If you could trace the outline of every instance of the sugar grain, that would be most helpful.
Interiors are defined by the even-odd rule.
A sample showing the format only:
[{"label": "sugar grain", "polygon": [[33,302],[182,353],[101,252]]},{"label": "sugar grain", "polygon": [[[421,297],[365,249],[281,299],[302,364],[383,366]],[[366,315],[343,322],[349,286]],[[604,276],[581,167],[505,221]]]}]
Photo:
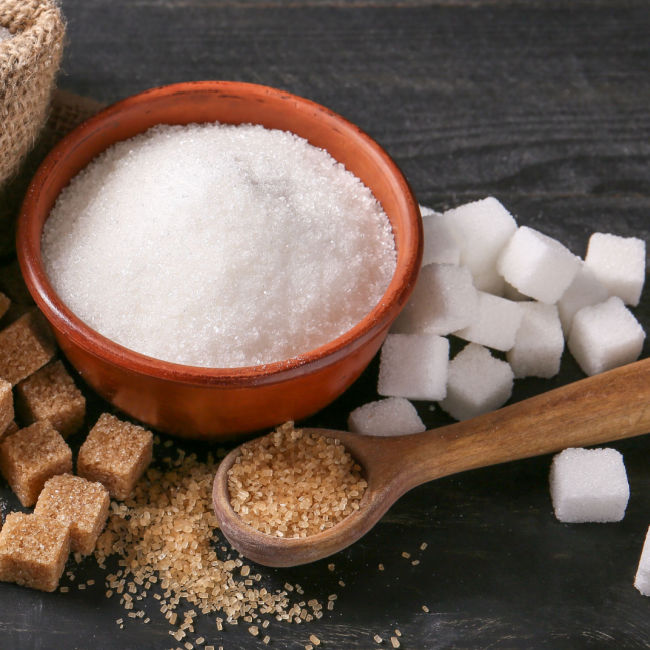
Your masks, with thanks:
[{"label": "sugar grain", "polygon": [[390,222],[369,189],[326,152],[291,133],[250,125],[193,124],[184,127],[164,125],[112,146],[81,171],[62,192],[47,221],[42,240],[44,264],[53,286],[73,312],[100,333],[129,348],[160,359],[197,366],[232,367],[262,364],[295,357],[333,339],[350,329],[378,303],[394,274],[396,255]]}]

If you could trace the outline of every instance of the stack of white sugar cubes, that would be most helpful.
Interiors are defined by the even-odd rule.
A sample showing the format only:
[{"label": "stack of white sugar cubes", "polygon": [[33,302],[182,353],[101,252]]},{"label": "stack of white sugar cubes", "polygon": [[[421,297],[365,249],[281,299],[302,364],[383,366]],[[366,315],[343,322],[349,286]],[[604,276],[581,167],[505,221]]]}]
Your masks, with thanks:
[{"label": "stack of white sugar cubes", "polygon": [[[422,206],[424,243],[423,267],[411,298],[390,332],[381,351],[378,394],[392,398],[364,405],[351,414],[349,428],[360,433],[377,434],[376,423],[381,421],[381,435],[413,433],[425,428],[413,408],[406,419],[407,399],[438,401],[442,409],[460,421],[501,407],[511,396],[514,378],[534,377],[551,378],[559,372],[565,342],[585,374],[592,375],[636,360],[641,352],[646,333],[626,305],[638,305],[645,277],[645,242],[637,238],[598,233],[591,235],[584,262],[558,241],[532,228],[521,226],[497,199],[490,197],[439,214]],[[448,334],[467,341],[468,345],[450,361]],[[489,349],[505,353],[506,361],[495,357]]]},{"label": "stack of white sugar cubes", "polygon": [[[395,323],[381,351],[378,390],[385,399],[363,405],[351,413],[348,422],[350,430],[370,435],[397,435],[421,432],[426,428],[409,399],[437,401],[442,409],[460,421],[500,408],[511,396],[514,378],[532,377],[551,378],[558,373],[565,344],[583,371],[590,376],[638,359],[646,334],[628,307],[638,305],[645,278],[645,242],[637,238],[598,233],[591,235],[584,260],[573,254],[560,242],[532,228],[517,225],[514,218],[498,200],[490,197],[439,214],[421,206],[424,238],[423,266],[411,299]],[[567,449],[554,458],[550,475],[551,495],[557,519],[567,523],[620,521],[624,515],[630,493],[622,455],[614,449]],[[634,584],[643,594],[650,595],[650,529]],[[449,361],[449,334],[469,342],[455,357]],[[505,353],[505,361],[493,355],[490,349]]]}]

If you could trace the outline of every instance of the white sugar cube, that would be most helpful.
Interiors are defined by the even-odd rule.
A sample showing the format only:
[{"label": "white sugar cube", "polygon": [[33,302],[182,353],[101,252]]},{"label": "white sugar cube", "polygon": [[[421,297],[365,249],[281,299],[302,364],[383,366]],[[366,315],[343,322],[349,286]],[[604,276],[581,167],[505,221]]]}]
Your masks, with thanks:
[{"label": "white sugar cube", "polygon": [[513,301],[519,302],[524,301],[531,301],[530,297],[525,295],[518,290],[507,282],[504,281],[504,286],[503,297]]},{"label": "white sugar cube", "polygon": [[598,281],[595,275],[586,265],[582,264],[573,281],[557,303],[560,318],[564,332],[568,337],[575,314],[584,307],[604,302],[609,296],[607,289]]},{"label": "white sugar cube", "polygon": [[557,302],[573,280],[580,267],[580,259],[574,255],[564,246],[556,240],[524,225],[518,229],[507,244],[498,259],[497,268],[506,280],[522,293],[535,299],[549,304]]},{"label": "white sugar cube", "polygon": [[499,294],[503,292],[503,280],[497,272],[496,264],[499,254],[517,228],[514,218],[498,200],[493,197],[483,199],[466,204],[445,212],[444,216],[460,248],[460,264],[468,267],[472,273],[476,287],[481,290]]},{"label": "white sugar cube", "polygon": [[473,275],[474,283],[477,288],[496,296],[503,296],[505,292],[505,279],[497,272],[496,265]]},{"label": "white sugar cube", "polygon": [[437,401],[444,398],[446,394],[447,373],[449,356],[449,341],[445,338],[430,334],[388,334],[381,350],[377,393],[384,396],[404,397],[410,399]]},{"label": "white sugar cube", "polygon": [[479,290],[478,295],[478,306],[476,315],[472,323],[467,327],[455,332],[457,336],[466,340],[499,350],[506,351],[514,346],[517,332],[522,319],[521,304]]},{"label": "white sugar cube", "polygon": [[634,585],[643,596],[650,596],[650,528],[648,528],[635,579]]},{"label": "white sugar cube", "polygon": [[513,380],[513,372],[507,363],[493,357],[485,347],[473,343],[466,346],[449,364],[447,391],[447,396],[440,404],[441,408],[458,420],[465,420],[496,409],[503,405],[512,394]]},{"label": "white sugar cube", "polygon": [[460,260],[460,248],[453,235],[447,221],[442,214],[434,213],[427,215],[422,214],[423,234],[423,251],[422,266],[434,263],[440,263],[458,265]]},{"label": "white sugar cube", "polygon": [[645,337],[645,333],[641,325],[618,297],[614,296],[604,302],[596,305],[584,307],[575,314],[567,344],[570,351],[586,375],[593,375],[631,362],[637,359],[640,355]]},{"label": "white sugar cube", "polygon": [[609,448],[591,449],[569,448],[556,455],[553,460],[550,475],[550,488],[553,505],[557,519],[566,523],[603,522],[613,522],[623,520],[629,497],[629,487],[622,455],[616,450]]},{"label": "white sugar cube", "polygon": [[469,270],[465,268],[446,264],[429,264],[421,269],[413,294],[392,328],[392,332],[409,333],[430,333],[444,335],[469,325],[475,317],[478,301],[478,296]]},{"label": "white sugar cube", "polygon": [[605,233],[594,233],[590,238],[584,264],[592,270],[596,277],[611,295],[619,296],[626,304],[634,306],[638,305],[645,278],[645,262],[646,258],[645,241],[632,237],[627,238]]},{"label": "white sugar cube", "polygon": [[559,372],[561,359],[564,347],[564,339],[557,306],[532,301],[520,303],[523,316],[513,347],[506,355],[516,378],[532,376],[546,378],[551,378]]},{"label": "white sugar cube", "polygon": [[414,406],[406,399],[399,397],[391,397],[362,405],[351,412],[348,419],[348,427],[350,431],[367,435],[385,436],[404,435],[422,432],[425,427]]},{"label": "white sugar cube", "polygon": [[419,204],[419,208],[422,218],[434,215],[441,216],[442,216],[442,213],[438,212],[431,208],[430,207]]}]

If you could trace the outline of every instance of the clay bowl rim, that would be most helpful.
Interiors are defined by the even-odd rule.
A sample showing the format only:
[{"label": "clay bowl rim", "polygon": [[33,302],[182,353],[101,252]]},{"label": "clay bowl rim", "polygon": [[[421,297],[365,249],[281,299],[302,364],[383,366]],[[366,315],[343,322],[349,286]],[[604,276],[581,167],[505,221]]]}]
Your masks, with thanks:
[{"label": "clay bowl rim", "polygon": [[[208,386],[248,387],[277,383],[331,364],[352,353],[397,315],[408,299],[418,274],[422,255],[422,224],[418,204],[407,181],[397,165],[383,148],[360,128],[342,116],[315,102],[273,87],[234,81],[199,81],[172,84],[149,89],[114,103],[85,121],[64,137],[44,159],[29,185],[18,220],[16,251],[26,284],[38,306],[59,334],[87,353],[128,371],[169,381]],[[39,194],[51,175],[69,157],[73,157],[77,147],[127,110],[138,104],[146,104],[162,96],[190,94],[195,92],[246,96],[250,102],[260,96],[284,100],[288,109],[312,114],[311,119],[323,118],[334,123],[358,147],[365,148],[386,179],[398,186],[409,226],[403,234],[394,274],[382,298],[366,316],[340,336],[303,354],[284,360],[261,365],[226,368],[194,366],[166,361],[136,352],[109,339],[86,324],[67,307],[51,285],[43,268],[41,252],[42,229],[53,203],[39,210]],[[66,183],[57,188],[57,196],[70,180],[66,173]]]}]

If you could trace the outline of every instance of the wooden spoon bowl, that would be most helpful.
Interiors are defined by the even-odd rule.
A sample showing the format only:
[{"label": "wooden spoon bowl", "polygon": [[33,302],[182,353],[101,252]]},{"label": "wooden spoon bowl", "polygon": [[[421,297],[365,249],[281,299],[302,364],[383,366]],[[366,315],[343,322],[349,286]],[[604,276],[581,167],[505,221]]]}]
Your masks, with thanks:
[{"label": "wooden spoon bowl", "polygon": [[397,499],[410,489],[431,480],[467,470],[558,451],[565,448],[593,445],[650,432],[650,358],[635,363],[573,383],[476,418],[419,434],[384,438],[322,429],[306,429],[314,433],[339,438],[364,469],[368,485],[358,510],[331,528],[306,538],[281,538],[261,533],[245,523],[231,507],[227,483],[228,473],[240,452],[239,446],[232,450],[220,464],[213,484],[213,505],[222,531],[234,548],[253,561],[268,566],[285,567],[309,563],[328,556],[352,544],[370,530]]}]

